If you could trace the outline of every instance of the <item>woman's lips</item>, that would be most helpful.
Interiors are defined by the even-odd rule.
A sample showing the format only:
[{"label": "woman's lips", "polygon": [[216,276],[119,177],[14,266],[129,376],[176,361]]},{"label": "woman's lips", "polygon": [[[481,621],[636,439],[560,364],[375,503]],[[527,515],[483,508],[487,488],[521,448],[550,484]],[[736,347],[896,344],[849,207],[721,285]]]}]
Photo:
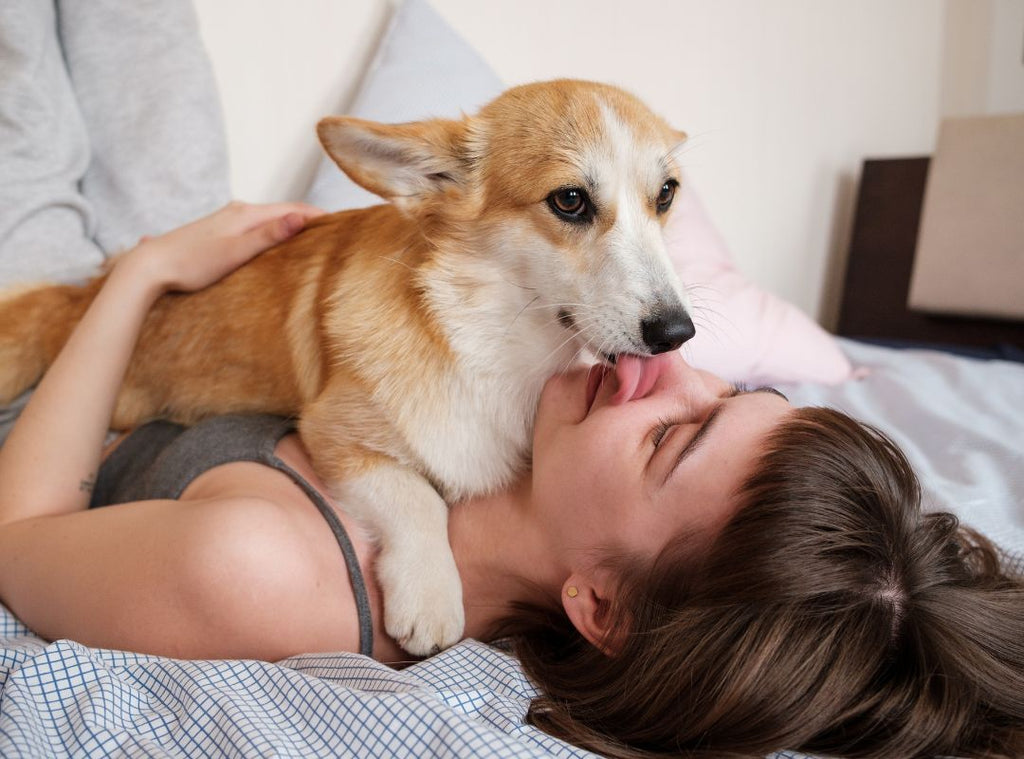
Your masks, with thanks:
[{"label": "woman's lips", "polygon": [[584,416],[589,415],[599,390],[605,378],[610,371],[609,367],[603,364],[595,364],[590,369],[587,380],[586,391],[586,412]]}]

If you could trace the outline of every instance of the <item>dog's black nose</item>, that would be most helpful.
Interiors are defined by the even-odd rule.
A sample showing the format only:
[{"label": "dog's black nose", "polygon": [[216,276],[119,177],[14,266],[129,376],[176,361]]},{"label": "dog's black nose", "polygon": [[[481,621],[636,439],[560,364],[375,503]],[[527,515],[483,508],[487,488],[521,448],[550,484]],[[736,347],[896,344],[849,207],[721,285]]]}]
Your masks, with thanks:
[{"label": "dog's black nose", "polygon": [[674,307],[664,311],[656,317],[642,321],[641,326],[642,339],[653,355],[674,350],[695,335],[695,328],[691,318],[683,307]]}]

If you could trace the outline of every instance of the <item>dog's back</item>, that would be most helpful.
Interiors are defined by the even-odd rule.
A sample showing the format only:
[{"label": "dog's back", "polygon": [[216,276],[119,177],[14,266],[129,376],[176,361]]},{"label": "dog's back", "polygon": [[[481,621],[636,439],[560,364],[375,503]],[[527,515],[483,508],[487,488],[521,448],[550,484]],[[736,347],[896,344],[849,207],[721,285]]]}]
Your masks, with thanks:
[{"label": "dog's back", "polygon": [[[391,206],[328,214],[311,222],[301,234],[279,245],[207,289],[192,294],[168,294],[157,301],[146,319],[119,397],[112,425],[124,429],[156,417],[189,423],[214,414],[252,411],[296,415],[321,389],[330,362],[338,360],[338,351],[324,342],[330,338],[323,324],[333,303],[369,310],[364,295],[372,290],[356,288],[361,297],[339,297],[338,283],[349,279],[348,269],[367,270],[366,260],[374,258],[372,234],[384,227],[408,226]],[[36,382],[58,353],[105,279],[103,275],[84,285],[44,285],[0,294],[0,402],[5,404]]]}]

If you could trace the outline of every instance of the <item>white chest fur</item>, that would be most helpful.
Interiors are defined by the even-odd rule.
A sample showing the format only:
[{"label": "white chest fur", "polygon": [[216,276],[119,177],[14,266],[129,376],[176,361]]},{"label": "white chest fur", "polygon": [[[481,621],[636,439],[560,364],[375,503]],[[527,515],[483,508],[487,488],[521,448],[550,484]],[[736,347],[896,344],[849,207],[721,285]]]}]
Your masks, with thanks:
[{"label": "white chest fur", "polygon": [[554,373],[569,368],[579,354],[579,345],[547,309],[531,309],[532,294],[511,285],[492,264],[472,262],[462,267],[458,278],[442,277],[430,280],[427,295],[433,313],[437,314],[455,358],[445,377],[430,378],[435,387],[422,389],[409,398],[403,431],[408,445],[449,502],[474,493],[489,492],[508,484],[527,464],[537,403],[546,380]]}]

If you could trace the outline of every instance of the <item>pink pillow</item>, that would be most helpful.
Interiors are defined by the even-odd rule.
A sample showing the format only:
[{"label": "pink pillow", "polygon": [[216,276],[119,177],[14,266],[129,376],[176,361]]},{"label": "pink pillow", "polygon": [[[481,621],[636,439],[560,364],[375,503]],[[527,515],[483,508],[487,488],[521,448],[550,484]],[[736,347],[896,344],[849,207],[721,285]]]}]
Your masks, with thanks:
[{"label": "pink pillow", "polygon": [[668,253],[683,283],[690,291],[697,334],[681,350],[690,363],[731,381],[758,384],[805,381],[835,384],[849,379],[853,368],[832,336],[793,305],[759,288],[744,277],[735,267],[723,240],[713,225],[695,192],[684,181],[665,229]]}]

